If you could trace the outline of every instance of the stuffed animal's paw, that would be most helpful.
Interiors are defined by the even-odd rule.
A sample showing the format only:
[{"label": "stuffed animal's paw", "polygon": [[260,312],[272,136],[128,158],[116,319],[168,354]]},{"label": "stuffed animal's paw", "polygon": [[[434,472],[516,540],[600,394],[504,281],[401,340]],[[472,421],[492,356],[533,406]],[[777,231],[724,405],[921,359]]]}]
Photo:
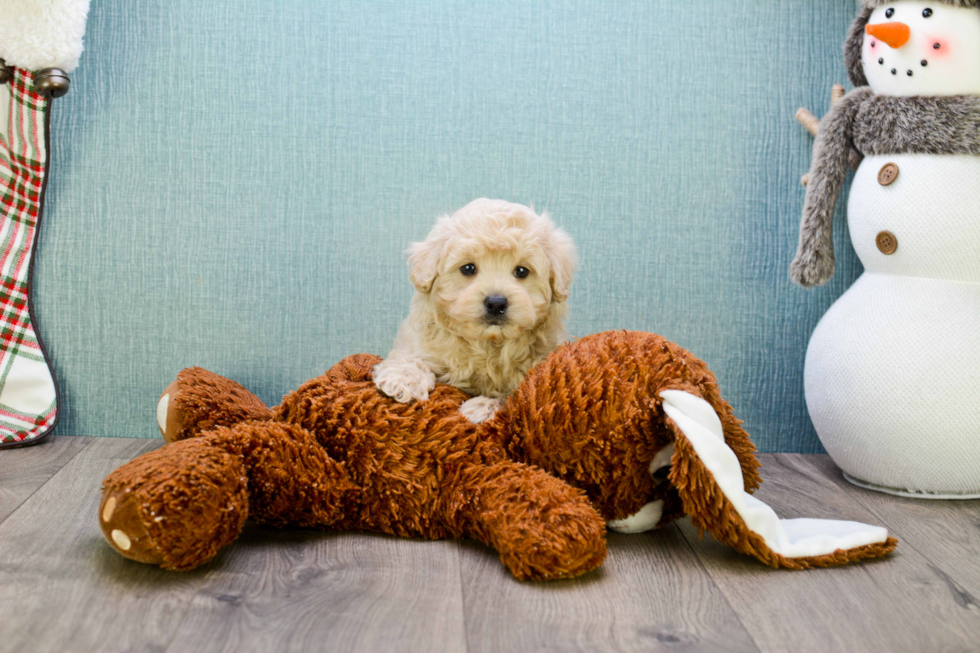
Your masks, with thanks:
[{"label": "stuffed animal's paw", "polygon": [[99,522],[106,541],[121,555],[133,560],[176,570],[187,570],[208,562],[224,546],[231,543],[239,535],[248,513],[245,470],[240,457],[217,450],[199,439],[190,439],[172,444],[139,457],[110,474],[103,483],[103,496],[99,509]]},{"label": "stuffed animal's paw", "polygon": [[523,580],[540,580],[575,577],[591,571],[601,564],[606,555],[605,522],[583,491],[573,487],[538,468],[508,462],[469,470],[463,477],[471,475],[459,490],[457,497],[461,521],[470,525],[467,533],[498,550],[501,560],[516,578]]},{"label": "stuffed animal's paw", "polygon": [[471,423],[478,424],[487,421],[493,417],[502,404],[499,399],[483,396],[480,396],[469,399],[460,406],[460,411]]},{"label": "stuffed animal's paw", "polygon": [[434,374],[421,363],[414,361],[386,360],[374,367],[374,381],[379,390],[399,403],[406,403],[416,400],[428,400],[429,392],[434,389],[436,381]]},{"label": "stuffed animal's paw", "polygon": [[247,420],[262,420],[271,418],[272,413],[258,398],[237,383],[201,368],[194,367],[182,370],[175,381],[164,390],[158,401],[156,410],[158,426],[164,439],[170,443],[196,436],[217,426],[231,426]]},{"label": "stuffed animal's paw", "polygon": [[160,565],[164,561],[159,545],[149,533],[140,510],[139,502],[136,495],[123,488],[117,487],[105,490],[99,508],[99,519],[103,534],[110,546],[123,556],[130,559],[148,564]]},{"label": "stuffed animal's paw", "polygon": [[186,416],[179,406],[177,400],[180,390],[179,380],[175,380],[165,388],[158,400],[156,411],[157,423],[162,437],[168,443],[176,442],[181,439],[185,429]]}]

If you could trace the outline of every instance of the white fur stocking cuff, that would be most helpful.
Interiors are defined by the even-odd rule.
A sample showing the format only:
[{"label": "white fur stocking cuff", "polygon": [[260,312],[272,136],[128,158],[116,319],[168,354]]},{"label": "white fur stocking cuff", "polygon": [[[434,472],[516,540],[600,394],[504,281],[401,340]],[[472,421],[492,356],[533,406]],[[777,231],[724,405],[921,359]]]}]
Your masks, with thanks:
[{"label": "white fur stocking cuff", "polygon": [[90,0],[3,0],[0,4],[0,56],[8,65],[34,72],[46,68],[59,68],[69,73],[76,68],[83,49],[83,39]]}]

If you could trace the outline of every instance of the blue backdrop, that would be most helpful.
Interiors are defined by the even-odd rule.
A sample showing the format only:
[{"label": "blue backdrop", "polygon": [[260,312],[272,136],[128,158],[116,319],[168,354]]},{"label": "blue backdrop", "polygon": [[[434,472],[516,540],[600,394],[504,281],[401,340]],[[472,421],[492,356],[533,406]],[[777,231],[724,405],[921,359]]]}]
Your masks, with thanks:
[{"label": "blue backdrop", "polygon": [[91,9],[84,55],[68,96],[56,102],[52,121],[54,160],[35,278],[36,313],[63,392],[61,434],[155,437],[155,399],[180,368],[197,364],[240,381],[270,403],[351,352],[387,352],[412,293],[402,252],[410,241],[424,237],[435,217],[480,196],[505,198],[548,210],[577,240],[583,264],[572,290],[571,332],[579,336],[607,329],[654,330],[690,349],[713,368],[725,394],[762,451],[821,451],[806,412],[801,376],[806,342],[821,315],[861,271],[840,220],[837,227],[839,273],[826,289],[806,291],[792,285],[786,274],[795,246],[812,139],[792,118],[799,105],[825,112],[831,84],[846,80],[840,49],[856,7],[851,0],[566,1],[406,2],[239,0],[95,0]]}]

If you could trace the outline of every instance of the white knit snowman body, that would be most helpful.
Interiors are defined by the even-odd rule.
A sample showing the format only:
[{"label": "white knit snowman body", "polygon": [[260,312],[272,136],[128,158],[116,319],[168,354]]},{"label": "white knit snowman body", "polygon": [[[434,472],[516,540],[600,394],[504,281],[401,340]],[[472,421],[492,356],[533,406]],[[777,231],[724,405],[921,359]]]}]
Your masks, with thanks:
[{"label": "white knit snowman body", "polygon": [[[814,331],[807,352],[804,377],[807,407],[822,444],[853,483],[888,492],[918,496],[964,498],[980,496],[980,155],[910,151],[865,156],[855,176],[847,205],[851,240],[866,271],[831,308]],[[947,97],[980,95],[980,9],[961,2],[871,1],[861,52],[861,67],[872,92],[881,97]],[[901,130],[904,120],[882,116],[883,129]]]}]

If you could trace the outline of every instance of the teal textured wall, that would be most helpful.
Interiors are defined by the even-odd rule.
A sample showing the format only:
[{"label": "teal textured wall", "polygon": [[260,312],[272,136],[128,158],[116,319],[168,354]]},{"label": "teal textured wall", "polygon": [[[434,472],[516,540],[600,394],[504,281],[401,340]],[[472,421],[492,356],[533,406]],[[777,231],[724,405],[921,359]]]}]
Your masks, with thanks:
[{"label": "teal textured wall", "polygon": [[547,210],[576,238],[583,262],[571,298],[573,335],[618,328],[656,331],[692,350],[715,370],[725,394],[763,451],[821,451],[804,406],[802,369],[807,339],[825,309],[860,272],[841,221],[837,227],[839,274],[827,288],[805,292],[788,281],[812,139],[792,118],[799,105],[824,113],[832,83],[845,81],[840,47],[855,10],[852,0],[569,1],[405,2],[238,0],[94,1],[83,56],[69,95],[54,105],[54,164],[36,271],[36,313],[63,391],[61,434],[155,437],[154,408],[159,392],[183,366],[200,365],[240,381],[270,403],[350,352],[386,353],[412,294],[402,250],[425,235],[435,217],[480,196],[501,197]]}]

